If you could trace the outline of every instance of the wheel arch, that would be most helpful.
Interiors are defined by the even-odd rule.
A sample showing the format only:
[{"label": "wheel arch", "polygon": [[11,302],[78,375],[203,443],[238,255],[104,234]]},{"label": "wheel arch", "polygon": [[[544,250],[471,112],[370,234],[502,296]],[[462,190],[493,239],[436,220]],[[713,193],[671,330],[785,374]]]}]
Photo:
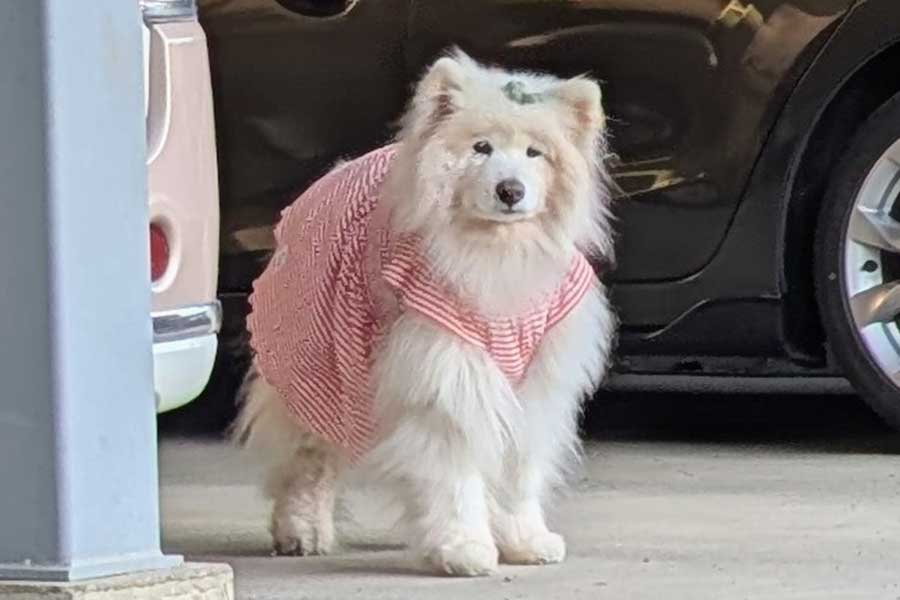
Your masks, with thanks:
[{"label": "wheel arch", "polygon": [[[823,357],[824,335],[819,316],[812,273],[815,233],[817,218],[832,172],[858,129],[875,110],[900,91],[900,79],[895,65],[900,64],[900,10],[885,9],[894,13],[891,35],[880,39],[881,46],[870,48],[871,41],[860,45],[851,39],[840,40],[841,31],[848,27],[865,29],[865,21],[878,17],[878,11],[870,11],[854,23],[852,14],[836,35],[836,39],[825,50],[815,66],[817,71],[833,69],[832,74],[821,82],[802,82],[811,89],[819,89],[824,92],[808,135],[798,149],[794,175],[787,190],[788,194],[781,217],[783,237],[781,285],[785,302],[785,337],[790,349],[800,355]],[[850,69],[838,70],[834,63],[848,63],[848,53],[857,57]],[[829,85],[828,79],[834,80],[836,72],[842,79]],[[853,34],[845,34],[845,38],[855,38]]]}]

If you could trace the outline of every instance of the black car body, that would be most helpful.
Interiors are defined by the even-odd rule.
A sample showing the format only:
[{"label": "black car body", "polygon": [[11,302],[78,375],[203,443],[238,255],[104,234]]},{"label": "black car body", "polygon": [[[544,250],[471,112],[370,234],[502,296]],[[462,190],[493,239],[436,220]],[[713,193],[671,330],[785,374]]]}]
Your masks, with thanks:
[{"label": "black car body", "polygon": [[[753,4],[714,0],[202,0],[200,16],[210,43],[220,153],[222,236],[220,291],[226,307],[226,332],[238,338],[252,282],[261,271],[272,247],[271,230],[283,208],[340,157],[358,155],[389,140],[416,78],[439,53],[455,44],[480,60],[571,75],[588,72],[602,82],[614,156],[610,165],[624,194],[613,203],[618,222],[617,268],[607,275],[622,326],[612,382],[682,374],[699,383],[733,376],[769,381],[780,376],[839,377],[842,373],[830,358],[816,306],[811,265],[816,218],[828,178],[849,137],[874,110],[900,90],[900,3],[895,0],[754,0]],[[236,368],[220,365],[220,386],[234,383],[222,374]]]}]

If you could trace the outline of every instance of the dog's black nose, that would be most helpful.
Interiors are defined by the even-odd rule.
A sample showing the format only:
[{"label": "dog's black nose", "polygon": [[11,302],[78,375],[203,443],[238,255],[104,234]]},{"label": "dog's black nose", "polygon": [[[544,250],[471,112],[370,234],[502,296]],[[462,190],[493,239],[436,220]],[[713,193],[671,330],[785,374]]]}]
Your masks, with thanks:
[{"label": "dog's black nose", "polygon": [[496,192],[498,199],[509,207],[513,206],[522,200],[525,194],[525,187],[518,179],[506,179],[497,184],[496,188]]}]

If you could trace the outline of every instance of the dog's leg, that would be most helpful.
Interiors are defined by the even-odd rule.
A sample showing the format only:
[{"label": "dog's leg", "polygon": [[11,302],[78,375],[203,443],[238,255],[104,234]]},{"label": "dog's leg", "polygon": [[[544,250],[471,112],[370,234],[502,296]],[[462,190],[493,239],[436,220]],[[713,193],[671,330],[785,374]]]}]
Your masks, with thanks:
[{"label": "dog's leg", "polygon": [[336,481],[339,463],[337,453],[323,441],[299,449],[293,458],[273,471],[267,487],[274,500],[270,527],[275,554],[300,555],[316,555],[330,553],[334,542],[334,528],[333,521]]},{"label": "dog's leg", "polygon": [[545,382],[533,380],[525,385],[522,395],[522,403],[525,413],[525,424],[519,443],[508,453],[505,476],[498,494],[491,502],[491,519],[494,536],[503,562],[514,564],[547,564],[560,562],[565,558],[566,546],[563,537],[550,531],[545,521],[543,504],[554,485],[560,483],[567,454],[577,447],[575,410],[560,411],[558,406],[548,406],[548,398],[554,397],[539,393]]},{"label": "dog's leg", "polygon": [[[534,362],[532,371],[520,392],[524,415],[524,421],[518,444],[507,453],[503,480],[491,507],[492,528],[502,562],[514,564],[547,564],[560,562],[565,558],[566,546],[563,537],[550,531],[546,524],[543,504],[554,486],[561,483],[568,456],[575,457],[578,444],[576,432],[578,400],[570,391],[558,389],[543,371],[543,363]],[[564,391],[569,392],[568,397],[559,395]]]},{"label": "dog's leg", "polygon": [[298,426],[288,413],[284,402],[275,389],[251,367],[240,390],[241,411],[231,433],[233,439],[263,462],[269,464],[265,492],[274,502],[270,527],[275,553],[300,555],[328,553],[334,542],[333,511],[337,476],[342,464],[338,450],[316,435]]},{"label": "dog's leg", "polygon": [[415,528],[417,538],[415,544],[430,565],[437,571],[452,575],[470,576],[487,575],[497,570],[498,554],[490,531],[484,481],[474,468],[469,474],[419,481],[417,485],[411,486],[408,504]]},{"label": "dog's leg", "polygon": [[580,452],[577,424],[583,398],[594,390],[605,369],[614,321],[609,313],[605,299],[598,290],[587,297],[566,319],[548,334],[529,368],[529,372],[519,391],[524,420],[518,442],[506,457],[506,469],[498,499],[492,505],[492,525],[502,562],[522,564],[541,564],[561,562],[567,551],[564,539],[547,528],[544,513],[545,502],[556,487],[563,485],[567,474],[578,459]]},{"label": "dog's leg", "polygon": [[376,469],[389,475],[406,507],[404,520],[410,536],[410,549],[437,572],[451,575],[474,576],[490,574],[497,569],[498,553],[491,534],[485,481],[463,435],[453,426],[447,426],[448,415],[440,410],[410,410],[385,435],[369,457],[377,463]]},{"label": "dog's leg", "polygon": [[561,562],[566,556],[566,544],[562,536],[549,530],[546,524],[541,499],[545,482],[536,464],[525,468],[531,471],[519,474],[518,479],[508,492],[507,502],[492,501],[491,510],[491,518],[494,538],[500,553],[500,560],[509,564],[548,564]]},{"label": "dog's leg", "polygon": [[490,528],[486,483],[499,475],[507,429],[505,413],[519,412],[510,386],[500,371],[487,363],[481,351],[464,344],[441,328],[412,314],[401,317],[387,337],[375,367],[377,416],[380,428],[379,442],[369,455],[378,470],[395,481],[406,498],[408,520],[412,530],[413,546],[435,570],[447,574],[471,576],[489,574],[497,569],[498,556]]}]

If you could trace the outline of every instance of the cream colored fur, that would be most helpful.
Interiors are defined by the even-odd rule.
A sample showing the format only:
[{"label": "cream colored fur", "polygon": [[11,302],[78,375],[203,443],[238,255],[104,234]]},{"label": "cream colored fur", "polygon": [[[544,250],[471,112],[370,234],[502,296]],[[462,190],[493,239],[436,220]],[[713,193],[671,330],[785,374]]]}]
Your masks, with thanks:
[{"label": "cream colored fur", "polygon": [[[478,576],[496,571],[498,561],[540,565],[564,560],[565,540],[548,529],[544,515],[547,501],[578,457],[577,419],[584,399],[594,391],[606,371],[616,323],[603,286],[599,283],[561,323],[547,333],[523,380],[514,388],[488,356],[415,312],[403,314],[390,329],[375,355],[372,384],[379,437],[359,469],[391,484],[403,499],[413,547],[437,572]],[[399,151],[384,187],[383,200],[393,204],[393,228],[421,234],[428,258],[442,278],[485,314],[511,314],[561,280],[577,250],[611,260],[612,245],[603,168],[604,120],[598,85],[588,79],[560,80],[555,77],[485,68],[458,52],[435,62],[418,86],[399,137]],[[332,514],[338,477],[345,464],[336,450],[294,424],[277,394],[260,376],[249,380],[235,435],[272,462],[268,491],[273,499],[272,532],[276,551],[312,555],[331,551],[334,539]],[[504,211],[493,193],[497,181],[512,177],[524,182],[526,195],[513,211]],[[513,78],[540,99],[530,104],[513,104],[501,90]],[[472,149],[478,141],[488,141],[494,151],[488,156]]]}]

